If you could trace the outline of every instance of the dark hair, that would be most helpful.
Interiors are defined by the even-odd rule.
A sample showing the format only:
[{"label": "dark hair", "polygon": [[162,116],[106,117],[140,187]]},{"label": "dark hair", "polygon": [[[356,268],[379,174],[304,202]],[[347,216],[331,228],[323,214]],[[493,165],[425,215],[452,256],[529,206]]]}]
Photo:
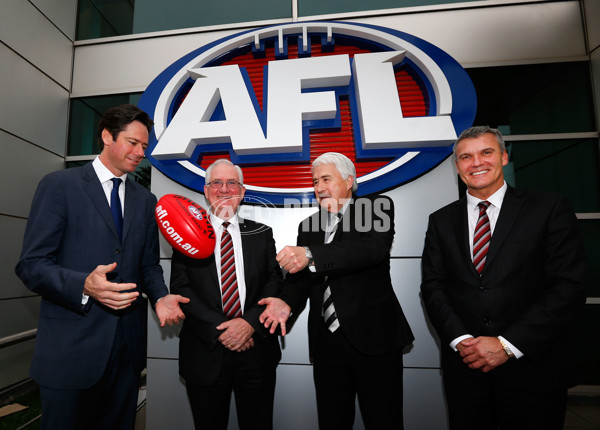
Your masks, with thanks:
[{"label": "dark hair", "polygon": [[97,129],[97,135],[100,152],[102,152],[104,145],[102,138],[102,133],[105,128],[110,133],[114,141],[116,140],[120,132],[124,130],[128,125],[135,121],[138,121],[144,125],[147,129],[150,132],[154,124],[146,112],[143,111],[136,106],[131,104],[125,104],[108,109],[104,114],[103,114]]}]

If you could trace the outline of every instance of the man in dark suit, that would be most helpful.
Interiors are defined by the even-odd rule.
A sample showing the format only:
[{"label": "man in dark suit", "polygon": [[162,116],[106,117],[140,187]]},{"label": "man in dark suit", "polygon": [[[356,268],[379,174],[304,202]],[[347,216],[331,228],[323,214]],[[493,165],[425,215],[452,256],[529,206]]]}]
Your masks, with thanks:
[{"label": "man in dark suit", "polygon": [[458,172],[467,187],[467,196],[430,215],[422,262],[422,295],[429,318],[441,339],[443,376],[451,430],[520,429],[558,430],[563,428],[568,387],[574,385],[573,349],[569,342],[575,317],[584,310],[584,260],[582,240],[575,215],[563,197],[548,193],[525,191],[507,187],[503,175],[503,167],[509,160],[500,131],[486,127],[474,127],[463,132],[455,144],[454,153]]},{"label": "man in dark suit", "polygon": [[285,335],[285,323],[291,311],[296,315],[304,308],[308,297],[311,303],[308,323],[310,356],[313,364],[319,423],[322,430],[352,429],[355,412],[356,395],[366,429],[403,429],[402,398],[402,348],[414,339],[393,289],[390,276],[390,253],[394,236],[394,210],[392,200],[386,197],[357,198],[352,196],[357,188],[355,167],[347,157],[338,153],[324,153],[313,162],[312,172],[315,195],[322,209],[301,223],[298,230],[297,246],[285,246],[277,256],[280,265],[289,272],[280,298],[268,298],[258,303],[269,305],[260,319],[273,331],[278,324]]},{"label": "man in dark suit", "polygon": [[272,420],[276,370],[281,354],[277,337],[270,334],[258,321],[263,308],[257,304],[261,298],[278,294],[283,278],[275,257],[275,244],[271,228],[263,224],[241,218],[237,212],[245,192],[242,170],[224,158],[214,162],[206,171],[205,194],[209,204],[210,219],[217,236],[214,254],[206,259],[192,259],[179,253],[173,253],[170,289],[190,298],[191,302],[183,307],[186,318],[180,334],[179,369],[185,381],[196,429],[227,429],[231,392],[235,395],[239,429],[269,430],[272,426]]},{"label": "man in dark suit", "polygon": [[31,368],[31,377],[40,385],[43,429],[132,429],[134,425],[140,375],[145,359],[145,308],[148,303],[139,296],[142,292],[147,295],[159,318],[161,325],[176,323],[183,316],[178,303],[187,300],[179,296],[169,295],[159,263],[158,232],[154,217],[155,197],[143,187],[127,178],[127,174],[133,172],[143,158],[152,122],[146,113],[131,104],[109,109],[102,118],[97,132],[101,153],[94,161],[82,167],[51,173],[42,179],[34,197],[25,233],[21,257],[15,271],[28,288],[42,296],[35,351]]}]

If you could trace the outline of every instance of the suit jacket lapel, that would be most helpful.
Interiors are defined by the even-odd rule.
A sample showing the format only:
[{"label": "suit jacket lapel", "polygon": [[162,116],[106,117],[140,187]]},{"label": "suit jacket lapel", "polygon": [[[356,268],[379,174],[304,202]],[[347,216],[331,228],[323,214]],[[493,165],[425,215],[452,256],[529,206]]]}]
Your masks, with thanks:
[{"label": "suit jacket lapel", "polygon": [[[345,225],[352,229],[353,221],[355,217],[354,211],[355,209],[355,197],[353,196],[346,210],[342,216],[338,221],[334,235],[330,242],[335,242],[339,241],[343,233],[344,228],[342,227]],[[329,212],[327,211],[326,217],[322,218],[325,222],[325,225],[321,227],[322,233],[322,242],[324,242],[326,236],[325,231],[329,217]]]},{"label": "suit jacket lapel", "polygon": [[140,195],[138,190],[133,186],[133,182],[131,179],[127,179],[127,183],[125,191],[125,215],[123,218],[123,242],[124,242],[130,227],[135,222],[134,220],[138,214],[137,208]]},{"label": "suit jacket lapel", "polygon": [[486,260],[485,267],[489,266],[498,252],[508,235],[519,213],[523,203],[522,199],[518,195],[514,188],[509,187],[505,195],[497,222],[493,232]]},{"label": "suit jacket lapel", "polygon": [[453,224],[452,229],[456,234],[456,239],[460,252],[464,259],[465,264],[474,275],[479,276],[473,264],[469,240],[467,205],[467,200],[465,196],[456,203],[456,211],[452,221]]},{"label": "suit jacket lapel", "polygon": [[83,169],[82,179],[87,183],[83,187],[99,214],[113,234],[118,237],[115,224],[105,193],[92,165],[92,163],[88,163]]},{"label": "suit jacket lapel", "polygon": [[[244,234],[248,231],[249,227],[241,217],[238,217],[241,239],[243,256],[244,268],[244,277],[246,272],[246,271],[253,267],[252,264],[252,260],[255,253],[253,251],[251,242],[249,239],[250,235]],[[248,288],[248,285],[245,286]]]}]

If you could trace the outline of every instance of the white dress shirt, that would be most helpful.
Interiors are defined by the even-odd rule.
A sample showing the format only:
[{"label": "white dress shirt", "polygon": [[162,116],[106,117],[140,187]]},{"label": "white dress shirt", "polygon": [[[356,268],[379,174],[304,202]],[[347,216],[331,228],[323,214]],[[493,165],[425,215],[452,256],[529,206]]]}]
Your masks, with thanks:
[{"label": "white dress shirt", "polygon": [[[466,192],[467,204],[468,225],[469,233],[469,242],[471,258],[473,258],[473,242],[474,232],[479,216],[479,209],[478,205],[482,200]],[[489,219],[492,238],[495,227],[507,189],[507,185],[505,181],[502,187],[493,194],[487,200],[491,204],[486,211]],[[521,358],[524,354],[502,336],[497,337],[505,342],[514,354],[516,358]],[[451,348],[457,351],[456,345],[463,340],[474,336],[466,334],[455,338],[450,344]]]},{"label": "white dress shirt", "polygon": [[[109,207],[111,203],[111,194],[113,186],[112,178],[116,177],[100,160],[98,156],[91,162],[95,172],[99,179],[105,193]],[[125,183],[127,178],[127,174],[118,177],[122,179],[122,183],[119,187],[119,197],[121,201],[122,215],[124,216]],[[88,295],[82,293],[82,305],[85,305],[89,299]]]},{"label": "white dress shirt", "polygon": [[[241,238],[241,232],[239,226],[239,220],[237,214],[228,221],[230,224],[227,229],[231,236],[233,243],[237,282],[242,315],[244,313],[244,309],[246,293],[243,254]],[[223,220],[211,213],[210,220],[214,228],[216,236],[215,249],[214,253],[217,273],[219,281],[220,290],[222,296],[221,273],[221,239],[223,232]]]},{"label": "white dress shirt", "polygon": [[112,178],[117,177],[122,179],[122,183],[119,187],[119,197],[121,202],[122,214],[124,217],[125,201],[125,187],[127,176],[126,172],[123,176],[116,176],[102,163],[98,157],[93,160],[92,165],[99,179],[105,193],[109,206],[111,202],[111,194],[113,186]]}]

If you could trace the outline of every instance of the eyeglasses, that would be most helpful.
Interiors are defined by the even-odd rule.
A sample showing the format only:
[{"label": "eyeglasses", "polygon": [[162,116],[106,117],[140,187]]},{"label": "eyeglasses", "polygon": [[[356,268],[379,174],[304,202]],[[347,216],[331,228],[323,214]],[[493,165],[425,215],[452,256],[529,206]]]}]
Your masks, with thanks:
[{"label": "eyeglasses", "polygon": [[225,183],[227,189],[233,189],[237,188],[242,185],[237,181],[233,180],[221,181],[223,180],[214,180],[205,184],[208,186],[214,189],[221,189]]}]

